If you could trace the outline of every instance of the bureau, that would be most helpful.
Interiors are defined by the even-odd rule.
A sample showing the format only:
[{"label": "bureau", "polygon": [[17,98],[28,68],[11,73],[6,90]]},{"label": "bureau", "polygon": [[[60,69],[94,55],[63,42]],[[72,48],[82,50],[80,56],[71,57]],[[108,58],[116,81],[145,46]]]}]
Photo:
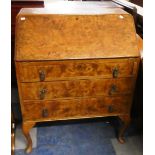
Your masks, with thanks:
[{"label": "bureau", "polygon": [[[130,112],[140,59],[133,19],[131,15],[119,8],[103,8],[103,5],[97,6],[92,2],[90,7],[86,3],[72,2],[64,2],[68,5],[64,6],[65,10],[54,9],[58,6],[48,9],[42,8],[28,9],[22,9],[18,15],[16,21],[16,29],[15,60],[17,80],[23,121],[23,132],[27,140],[27,144],[26,153],[32,152],[32,141],[29,132],[32,127],[38,122],[75,119],[93,118],[97,117],[116,116],[123,120],[123,125],[119,132],[118,139],[121,143],[124,143],[124,133],[130,122]],[[74,9],[69,9],[70,4],[74,4]],[[95,12],[91,8],[94,7]]]}]

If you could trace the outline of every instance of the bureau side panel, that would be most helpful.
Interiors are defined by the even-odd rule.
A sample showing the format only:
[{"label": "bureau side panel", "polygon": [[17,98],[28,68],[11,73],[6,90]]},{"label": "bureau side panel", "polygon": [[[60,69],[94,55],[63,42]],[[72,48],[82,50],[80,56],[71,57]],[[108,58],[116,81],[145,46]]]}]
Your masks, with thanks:
[{"label": "bureau side panel", "polygon": [[18,92],[19,96],[20,104],[22,114],[23,116],[23,110],[24,112],[23,107],[23,102],[22,93],[20,79],[20,63],[19,62],[15,62],[16,72],[17,84],[18,88]]}]

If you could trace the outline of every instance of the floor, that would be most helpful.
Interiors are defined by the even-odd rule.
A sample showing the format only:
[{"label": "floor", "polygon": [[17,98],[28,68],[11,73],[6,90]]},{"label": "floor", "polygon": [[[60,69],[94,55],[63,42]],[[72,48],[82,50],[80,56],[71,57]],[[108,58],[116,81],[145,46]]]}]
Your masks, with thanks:
[{"label": "floor", "polygon": [[[130,126],[126,133],[126,143],[122,145],[118,143],[116,138],[117,128],[116,126],[120,125],[116,119],[112,119],[110,123],[104,120],[78,121],[71,122],[46,124],[37,125],[31,132],[33,139],[34,143],[33,148],[34,146],[32,153],[29,155],[142,155],[143,145],[143,141],[142,134],[137,132],[134,127],[134,125]],[[26,155],[24,149],[20,149],[20,146],[25,146],[22,144],[20,144],[19,139],[16,145],[15,155]],[[22,135],[20,131],[20,126],[16,134],[16,138],[20,139]]]}]

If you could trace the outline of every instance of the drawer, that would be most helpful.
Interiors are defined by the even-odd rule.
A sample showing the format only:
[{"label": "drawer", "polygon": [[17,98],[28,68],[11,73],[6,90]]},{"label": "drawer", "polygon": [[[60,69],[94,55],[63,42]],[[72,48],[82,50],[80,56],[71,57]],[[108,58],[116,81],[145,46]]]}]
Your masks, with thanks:
[{"label": "drawer", "polygon": [[48,101],[24,101],[23,103],[23,107],[22,111],[24,120],[40,120],[44,119],[48,120],[59,120],[68,119],[81,118],[98,117],[115,115],[122,114],[128,114],[130,111],[131,102],[131,98],[130,96],[116,97],[105,97],[101,96],[103,97],[93,98],[85,98],[65,99],[60,99]]},{"label": "drawer", "polygon": [[133,72],[134,64],[134,59],[101,59],[99,60],[76,60],[56,61],[36,62],[18,62],[16,63],[19,69],[19,80],[22,82],[32,82],[45,81],[49,81],[57,79],[65,79],[77,77],[78,78],[85,78],[94,76],[107,78],[128,77],[134,76],[134,70]]},{"label": "drawer", "polygon": [[60,81],[46,82],[26,83],[21,83],[22,95],[22,99],[25,100],[50,100],[54,98],[65,98],[74,97],[99,96],[103,95],[104,96],[113,95],[128,94],[132,93],[133,90],[134,78],[121,78],[117,79],[94,79],[80,80]]}]

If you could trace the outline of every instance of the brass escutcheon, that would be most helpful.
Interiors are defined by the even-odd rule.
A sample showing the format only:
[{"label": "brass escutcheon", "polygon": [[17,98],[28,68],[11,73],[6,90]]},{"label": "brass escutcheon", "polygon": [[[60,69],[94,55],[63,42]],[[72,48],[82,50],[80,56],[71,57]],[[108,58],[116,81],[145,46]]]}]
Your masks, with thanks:
[{"label": "brass escutcheon", "polygon": [[42,117],[48,117],[48,110],[47,109],[43,109],[42,112]]},{"label": "brass escutcheon", "polygon": [[40,99],[43,100],[45,97],[46,91],[47,90],[43,88],[43,89],[40,90],[40,94],[38,95],[40,95]]},{"label": "brass escutcheon", "polygon": [[109,94],[111,95],[117,91],[117,89],[116,85],[112,84],[111,88],[110,89]]},{"label": "brass escutcheon", "polygon": [[108,112],[110,113],[114,112],[113,106],[110,105],[108,108]]},{"label": "brass escutcheon", "polygon": [[39,74],[40,81],[44,81],[45,79],[45,71],[43,70],[41,70],[40,69]]},{"label": "brass escutcheon", "polygon": [[113,78],[117,78],[118,76],[119,71],[118,67],[115,67],[113,70]]}]

